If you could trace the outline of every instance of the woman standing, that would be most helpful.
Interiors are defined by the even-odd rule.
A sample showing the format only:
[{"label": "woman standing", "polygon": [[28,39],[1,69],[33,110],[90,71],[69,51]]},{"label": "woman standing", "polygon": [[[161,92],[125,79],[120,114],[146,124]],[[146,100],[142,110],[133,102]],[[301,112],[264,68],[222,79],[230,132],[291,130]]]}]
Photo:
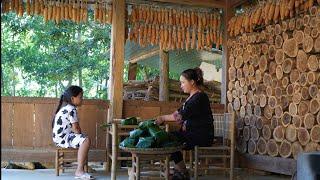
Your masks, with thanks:
[{"label": "woman standing", "polygon": [[[178,122],[182,126],[178,132],[173,132],[174,136],[175,135],[185,143],[185,150],[189,150],[194,148],[194,146],[211,146],[213,142],[213,130],[214,132],[213,123],[213,119],[209,99],[206,93],[202,92],[199,87],[203,84],[203,71],[199,68],[195,68],[193,69],[188,69],[182,72],[180,78],[181,87],[184,93],[188,93],[189,95],[183,106],[173,113],[168,115],[159,116],[156,121],[158,125],[162,124],[166,121],[174,121]],[[175,169],[173,179],[190,179],[189,174],[184,163],[182,153],[179,151],[172,154],[171,158],[175,163]]]}]

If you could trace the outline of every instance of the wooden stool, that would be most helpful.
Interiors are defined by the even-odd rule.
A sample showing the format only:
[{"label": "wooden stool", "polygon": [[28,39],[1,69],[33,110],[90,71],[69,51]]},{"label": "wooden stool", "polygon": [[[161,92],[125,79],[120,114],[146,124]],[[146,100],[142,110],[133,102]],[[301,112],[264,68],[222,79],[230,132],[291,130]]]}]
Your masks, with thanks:
[{"label": "wooden stool", "polygon": [[[72,158],[65,158],[65,156],[67,153],[72,154],[77,154],[78,150],[79,149],[71,148],[58,148],[56,149],[55,164],[56,176],[59,176],[59,173],[61,169],[63,174],[66,167],[64,165],[65,162],[77,162],[77,156]],[[84,168],[87,173],[88,171],[88,158],[85,163],[85,168]]]},{"label": "wooden stool", "polygon": [[[169,172],[170,168],[169,164],[170,158],[170,154],[161,154],[157,155],[151,154],[146,154],[132,153],[132,161],[133,175],[135,180],[138,180],[146,178],[147,179],[163,179],[168,180],[169,178]],[[141,171],[142,169],[153,170],[159,171],[160,170],[153,167],[150,168],[146,167],[142,167],[141,161],[148,160],[154,160],[156,159],[162,161],[164,160],[164,163],[161,163],[160,171],[160,175],[155,177],[156,176],[152,176],[144,175],[146,176],[141,176]],[[146,165],[150,167],[150,164]]]}]

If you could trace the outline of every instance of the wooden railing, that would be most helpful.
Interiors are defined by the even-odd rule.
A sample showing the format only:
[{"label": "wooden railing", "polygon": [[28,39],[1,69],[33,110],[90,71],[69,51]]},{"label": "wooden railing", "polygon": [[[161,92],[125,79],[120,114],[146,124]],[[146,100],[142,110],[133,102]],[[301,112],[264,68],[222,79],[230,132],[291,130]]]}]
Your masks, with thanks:
[{"label": "wooden railing", "polygon": [[[52,136],[51,121],[59,101],[57,98],[42,98],[20,97],[1,97],[1,153],[4,160],[31,161],[40,161],[49,162],[54,160],[54,153],[55,146],[52,140]],[[109,102],[101,100],[89,100],[85,99],[82,106],[78,108],[78,112],[81,130],[91,138],[91,145],[90,149],[89,160],[96,161],[106,161],[106,134],[105,130],[100,128],[101,123],[107,122]],[[159,115],[164,114],[168,114],[173,112],[182,104],[174,102],[159,102],[137,101],[130,100],[124,101],[123,108],[123,117],[137,116],[143,119],[154,118]],[[224,111],[224,106],[220,104],[213,104],[212,106],[214,113],[220,113]]]}]

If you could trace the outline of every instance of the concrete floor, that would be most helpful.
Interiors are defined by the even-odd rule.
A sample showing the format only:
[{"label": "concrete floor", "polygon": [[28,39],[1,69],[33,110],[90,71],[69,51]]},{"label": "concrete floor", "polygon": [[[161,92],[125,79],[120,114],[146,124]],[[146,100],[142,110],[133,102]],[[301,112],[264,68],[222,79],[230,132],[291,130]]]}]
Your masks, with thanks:
[{"label": "concrete floor", "polygon": [[[47,169],[29,170],[9,169],[5,169],[1,168],[1,179],[4,180],[57,180],[67,180],[74,179],[74,170],[68,170],[64,173],[59,176],[55,176],[55,172],[54,169]],[[243,170],[235,170],[235,179],[238,180],[290,180],[291,176],[278,175],[269,173],[262,173],[250,172]],[[217,174],[199,178],[201,180],[228,180],[228,177],[221,174]],[[92,173],[96,178],[98,180],[110,180],[110,174],[107,175],[104,171],[97,169],[97,173]],[[127,170],[125,169],[118,173],[117,179],[122,180],[128,180]]]}]

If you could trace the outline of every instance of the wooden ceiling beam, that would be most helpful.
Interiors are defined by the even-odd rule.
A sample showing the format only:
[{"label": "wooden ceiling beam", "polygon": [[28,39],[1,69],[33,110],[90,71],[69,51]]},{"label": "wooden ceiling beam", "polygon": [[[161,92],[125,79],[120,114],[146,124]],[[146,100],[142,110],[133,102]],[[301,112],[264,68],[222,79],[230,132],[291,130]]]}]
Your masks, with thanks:
[{"label": "wooden ceiling beam", "polygon": [[215,8],[225,8],[226,6],[226,0],[152,0],[155,2],[170,3],[183,5],[196,6],[200,7]]},{"label": "wooden ceiling beam", "polygon": [[160,51],[158,48],[157,48],[150,50],[151,51],[141,53],[129,59],[129,62],[132,63],[137,63],[137,62],[153,56],[158,55],[159,55]]},{"label": "wooden ceiling beam", "polygon": [[228,3],[228,8],[234,8],[240,5],[244,4],[248,2],[248,0],[229,0],[232,1]]}]

